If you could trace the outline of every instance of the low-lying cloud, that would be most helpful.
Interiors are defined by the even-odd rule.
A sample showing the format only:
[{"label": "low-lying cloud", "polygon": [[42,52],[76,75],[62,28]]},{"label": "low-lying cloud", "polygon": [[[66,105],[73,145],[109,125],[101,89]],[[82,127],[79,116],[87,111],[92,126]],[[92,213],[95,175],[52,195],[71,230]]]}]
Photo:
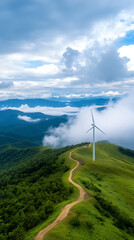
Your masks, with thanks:
[{"label": "low-lying cloud", "polygon": [[48,115],[55,116],[70,115],[74,115],[81,110],[77,107],[72,107],[68,106],[64,107],[50,107],[42,106],[30,107],[26,104],[23,105],[23,104],[19,107],[2,107],[1,110],[5,110],[9,109],[16,110],[26,113],[33,113],[38,112]]},{"label": "low-lying cloud", "polygon": [[30,117],[25,115],[21,116],[23,115],[18,115],[18,119],[23,120],[27,122],[35,123],[40,121],[42,119],[37,118],[39,119],[33,119]]},{"label": "low-lying cloud", "polygon": [[77,117],[70,118],[66,124],[62,124],[57,128],[50,128],[47,135],[45,135],[43,141],[43,145],[47,146],[48,145],[54,147],[60,147],[79,143],[83,142],[92,141],[92,131],[85,133],[91,126],[92,121],[91,114],[91,109],[93,109],[94,116],[96,125],[106,133],[104,136],[100,131],[96,130],[96,141],[106,140],[112,143],[124,146],[130,148],[134,149],[134,96],[132,92],[129,96],[125,97],[117,103],[109,103],[108,108],[102,111],[98,111],[92,107],[83,108],[76,116]]}]

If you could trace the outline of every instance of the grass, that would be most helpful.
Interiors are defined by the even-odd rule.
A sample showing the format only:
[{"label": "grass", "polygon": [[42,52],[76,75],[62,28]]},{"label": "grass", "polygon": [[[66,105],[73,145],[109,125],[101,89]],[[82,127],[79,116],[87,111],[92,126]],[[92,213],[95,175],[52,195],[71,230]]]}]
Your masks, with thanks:
[{"label": "grass", "polygon": [[[133,199],[134,193],[134,186],[133,182],[134,176],[134,156],[126,151],[122,150],[117,146],[110,144],[101,142],[96,144],[96,161],[92,162],[92,146],[81,149],[77,149],[73,154],[73,157],[81,161],[81,167],[74,173],[73,180],[78,183],[90,193],[94,197],[91,199],[87,199],[73,207],[71,212],[67,219],[48,232],[44,239],[47,240],[75,240],[73,239],[82,240],[121,240],[130,240],[134,239],[134,235],[131,228],[128,223],[131,218],[134,223],[134,203]],[[125,221],[124,225],[120,225]],[[67,180],[65,176],[65,182]]]}]

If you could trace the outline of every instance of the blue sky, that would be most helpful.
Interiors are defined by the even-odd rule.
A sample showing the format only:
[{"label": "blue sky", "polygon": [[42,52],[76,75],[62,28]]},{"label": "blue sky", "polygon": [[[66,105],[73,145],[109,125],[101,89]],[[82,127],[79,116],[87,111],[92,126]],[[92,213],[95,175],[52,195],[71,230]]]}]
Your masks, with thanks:
[{"label": "blue sky", "polygon": [[78,98],[92,96],[114,96],[123,95],[129,92],[134,86],[134,2],[130,0],[117,1],[97,0],[92,1],[86,0],[25,0],[21,1],[15,0],[6,0],[0,2],[0,84],[0,100],[11,98],[35,98],[40,97],[45,98],[63,96],[69,99],[73,97]]},{"label": "blue sky", "polygon": [[134,31],[132,31],[134,30],[130,31],[127,33],[126,34],[124,37],[119,39],[119,43],[118,47],[121,47],[125,45],[131,45],[132,44],[133,46],[134,42]]}]

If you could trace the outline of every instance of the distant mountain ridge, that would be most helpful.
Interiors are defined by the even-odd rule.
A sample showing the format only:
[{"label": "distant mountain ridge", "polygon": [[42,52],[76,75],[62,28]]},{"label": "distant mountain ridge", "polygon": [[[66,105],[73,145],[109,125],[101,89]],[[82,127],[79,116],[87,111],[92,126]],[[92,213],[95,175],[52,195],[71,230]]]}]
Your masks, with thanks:
[{"label": "distant mountain ridge", "polygon": [[[30,107],[40,106],[55,107],[64,107],[68,106],[73,107],[82,107],[94,105],[101,106],[99,105],[104,105],[108,104],[108,103],[111,99],[112,98],[107,97],[90,97],[92,98],[76,99],[70,99],[58,100],[58,98],[56,102],[55,98],[50,100],[48,99],[42,99],[38,98],[36,99],[12,99],[1,101],[0,102],[0,107],[19,107],[26,104]],[[119,98],[117,97],[115,97],[111,100],[115,102],[118,101]]]}]

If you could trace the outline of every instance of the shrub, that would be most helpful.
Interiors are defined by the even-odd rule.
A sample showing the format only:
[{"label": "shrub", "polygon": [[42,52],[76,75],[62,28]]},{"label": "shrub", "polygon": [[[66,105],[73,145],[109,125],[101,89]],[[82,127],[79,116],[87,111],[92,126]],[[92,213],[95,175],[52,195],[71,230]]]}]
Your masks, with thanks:
[{"label": "shrub", "polygon": [[85,223],[88,229],[92,229],[94,225],[88,218],[86,221],[85,219]]},{"label": "shrub", "polygon": [[82,180],[82,182],[86,188],[95,192],[101,192],[101,190],[95,185],[91,182],[84,180]]},{"label": "shrub", "polygon": [[121,153],[126,155],[130,157],[134,157],[134,151],[126,148],[118,147],[120,148],[118,148]]},{"label": "shrub", "polygon": [[99,221],[104,222],[104,219],[100,216],[95,217],[99,220]]},{"label": "shrub", "polygon": [[115,225],[121,229],[124,230],[128,230],[126,231],[132,235],[133,233],[134,235],[134,225],[133,220],[128,217],[125,213],[120,213],[116,216],[118,217],[115,219]]},{"label": "shrub", "polygon": [[70,224],[73,226],[77,226],[75,227],[80,226],[80,221],[78,217],[76,215],[74,218],[73,216],[70,220]]},{"label": "shrub", "polygon": [[95,197],[97,200],[97,204],[96,202],[94,206],[95,206],[101,213],[107,217],[111,216],[114,217],[114,224],[119,228],[126,231],[130,234],[134,234],[134,223],[132,219],[125,213],[124,212],[120,212],[120,210],[116,205],[115,207],[112,203],[105,199],[97,195]]}]

